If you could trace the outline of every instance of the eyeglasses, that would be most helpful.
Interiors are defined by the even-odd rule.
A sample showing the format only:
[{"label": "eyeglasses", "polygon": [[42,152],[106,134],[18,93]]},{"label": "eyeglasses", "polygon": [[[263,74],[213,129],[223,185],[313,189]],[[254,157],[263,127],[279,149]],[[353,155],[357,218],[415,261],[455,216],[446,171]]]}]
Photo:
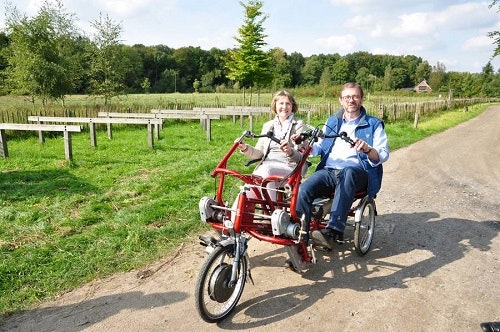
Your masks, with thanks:
[{"label": "eyeglasses", "polygon": [[346,96],[341,96],[341,99],[344,101],[349,101],[351,98],[353,101],[357,101],[361,99],[362,98],[358,95],[351,95],[353,96],[348,95]]}]

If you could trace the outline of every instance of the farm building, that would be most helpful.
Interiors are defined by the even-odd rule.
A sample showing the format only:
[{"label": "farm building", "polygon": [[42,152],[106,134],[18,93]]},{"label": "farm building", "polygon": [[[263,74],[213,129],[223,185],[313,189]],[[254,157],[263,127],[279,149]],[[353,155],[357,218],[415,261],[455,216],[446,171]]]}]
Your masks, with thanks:
[{"label": "farm building", "polygon": [[432,88],[427,84],[426,80],[423,80],[423,81],[416,86],[415,86],[414,90],[417,92],[432,92]]}]

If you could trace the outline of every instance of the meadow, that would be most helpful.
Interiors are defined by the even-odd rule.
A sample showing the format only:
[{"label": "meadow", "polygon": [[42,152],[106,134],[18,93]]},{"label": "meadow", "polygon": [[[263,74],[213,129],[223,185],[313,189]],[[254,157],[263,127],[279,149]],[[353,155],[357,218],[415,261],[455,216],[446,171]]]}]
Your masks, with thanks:
[{"label": "meadow", "polygon": [[[103,99],[95,96],[81,95],[68,96],[62,101],[50,101],[43,105],[40,100],[33,100],[25,96],[0,96],[0,122],[8,122],[25,123],[28,115],[67,116],[79,116],[90,117],[97,116],[98,111],[111,111],[126,112],[149,113],[151,109],[170,109],[189,110],[195,107],[212,107],[241,106],[268,107],[274,92],[267,92],[239,93],[199,93],[141,94],[124,95],[114,98],[110,104],[104,105]],[[417,103],[435,101],[443,101],[447,98],[437,93],[418,94],[406,91],[399,91],[392,94],[373,93],[366,93],[364,104],[368,111],[376,112],[380,104],[388,105],[400,103]],[[339,92],[333,89],[322,93],[316,90],[309,91],[305,87],[298,90],[290,90],[296,97],[301,110],[313,109],[332,111],[339,107],[337,96]],[[319,116],[326,116],[325,112],[320,112]]]},{"label": "meadow", "polygon": [[[73,136],[73,162],[65,161],[62,139],[59,135],[50,135],[41,146],[35,134],[9,138],[9,157],[0,160],[0,314],[5,315],[28,308],[89,281],[116,273],[142,267],[171,253],[187,239],[204,232],[209,228],[199,221],[198,202],[201,197],[214,194],[215,181],[209,174],[234,139],[247,129],[248,121],[233,123],[230,118],[212,122],[212,140],[208,141],[198,121],[167,121],[153,150],[147,146],[145,127],[115,126],[112,140],[108,140],[105,126],[98,130],[98,147],[91,147],[88,131]],[[418,128],[413,128],[412,120],[386,124],[392,151],[479,115],[489,105],[483,104],[470,107],[466,113],[462,108],[434,114],[421,119]],[[269,117],[263,116],[256,119],[254,127],[259,128]],[[244,171],[243,159],[236,159],[235,165]],[[325,119],[314,119],[313,125],[321,125]],[[251,172],[252,167],[245,170]]]}]

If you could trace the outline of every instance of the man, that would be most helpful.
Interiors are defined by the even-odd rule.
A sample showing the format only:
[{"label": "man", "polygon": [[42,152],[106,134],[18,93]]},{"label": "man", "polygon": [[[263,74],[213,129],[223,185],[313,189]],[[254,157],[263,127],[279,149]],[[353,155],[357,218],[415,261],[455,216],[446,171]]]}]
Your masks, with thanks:
[{"label": "man", "polygon": [[297,206],[297,216],[305,218],[306,225],[310,224],[312,204],[315,198],[329,196],[335,192],[330,213],[330,218],[326,228],[312,232],[311,236],[314,244],[323,246],[331,250],[334,242],[343,241],[343,235],[348,215],[356,193],[367,189],[367,195],[374,197],[381,187],[382,173],[382,165],[389,157],[388,141],[383,122],[378,118],[368,115],[362,105],[364,94],[361,86],[355,83],[347,83],[341,88],[339,100],[343,108],[327,120],[324,129],[325,136],[336,134],[344,132],[352,139],[353,145],[339,138],[325,138],[313,144],[312,156],[320,155],[321,159],[316,170],[304,183],[300,185]]}]

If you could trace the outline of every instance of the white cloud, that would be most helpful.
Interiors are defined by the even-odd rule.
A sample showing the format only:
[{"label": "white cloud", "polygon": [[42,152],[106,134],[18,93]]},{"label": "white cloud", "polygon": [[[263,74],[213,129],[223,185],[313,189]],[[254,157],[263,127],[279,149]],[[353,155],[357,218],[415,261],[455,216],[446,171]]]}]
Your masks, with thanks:
[{"label": "white cloud", "polygon": [[384,36],[384,27],[380,24],[375,24],[369,32],[370,37],[376,38],[380,38]]},{"label": "white cloud", "polygon": [[471,50],[476,51],[474,50],[481,49],[491,49],[493,44],[493,39],[485,35],[479,35],[481,36],[476,36],[468,39],[463,42],[461,46],[461,49],[466,51]]},{"label": "white cloud", "polygon": [[358,40],[356,36],[352,34],[347,34],[345,35],[334,35],[324,38],[319,38],[315,40],[316,44],[325,50],[327,50],[341,54],[345,54],[350,52],[354,50],[356,45],[358,44]]},{"label": "white cloud", "polygon": [[436,26],[446,26],[447,29],[460,30],[473,27],[479,27],[491,24],[490,23],[498,20],[493,11],[488,10],[488,7],[486,3],[469,2],[457,5],[452,5],[437,14],[434,20],[436,22]]},{"label": "white cloud", "polygon": [[150,0],[107,0],[102,2],[102,6],[104,10],[112,16],[114,14],[120,17],[127,17],[132,15],[139,10],[146,7],[150,4]]},{"label": "white cloud", "polygon": [[393,27],[390,31],[391,35],[399,38],[408,37],[424,36],[428,35],[434,31],[436,27],[435,24],[428,13],[417,12],[417,13],[408,14],[404,14],[398,17],[399,21],[397,25]]}]

